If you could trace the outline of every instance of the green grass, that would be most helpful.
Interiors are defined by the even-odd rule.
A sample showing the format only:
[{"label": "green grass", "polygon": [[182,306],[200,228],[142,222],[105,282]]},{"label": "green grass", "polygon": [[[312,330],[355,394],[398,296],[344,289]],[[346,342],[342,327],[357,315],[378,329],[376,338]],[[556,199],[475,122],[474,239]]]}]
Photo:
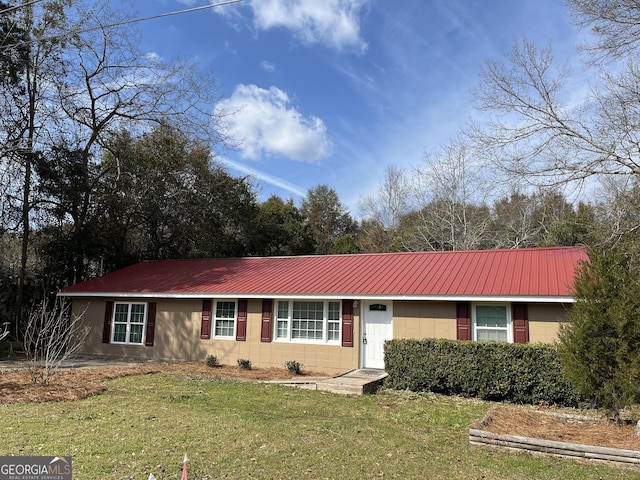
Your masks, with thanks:
[{"label": "green grass", "polygon": [[597,465],[491,449],[469,447],[468,429],[490,409],[490,403],[431,395],[386,392],[373,396],[343,396],[271,385],[224,382],[188,381],[160,374],[109,380],[107,392],[81,401],[58,403],[0,405],[0,455],[72,455],[75,479],[147,479],[150,471],[159,479],[180,479],[182,456],[187,452],[189,479],[301,479],[427,478],[432,479],[595,479],[640,478],[637,472]]}]

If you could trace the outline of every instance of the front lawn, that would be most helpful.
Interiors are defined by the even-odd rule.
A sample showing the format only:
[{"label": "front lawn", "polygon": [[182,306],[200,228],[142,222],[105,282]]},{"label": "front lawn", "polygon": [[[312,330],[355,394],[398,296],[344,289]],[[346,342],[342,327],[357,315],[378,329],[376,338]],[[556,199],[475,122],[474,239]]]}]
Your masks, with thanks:
[{"label": "front lawn", "polygon": [[486,413],[491,404],[473,400],[397,392],[385,392],[372,396],[345,396],[264,384],[221,381],[188,380],[164,373],[112,379],[103,394],[82,400],[56,403],[0,404],[0,455],[72,455],[74,479],[147,479],[151,471],[159,479],[180,479],[183,454],[188,454],[189,479],[301,479],[425,478],[432,479],[597,479],[638,478],[637,472],[598,465],[469,446],[467,429]]}]

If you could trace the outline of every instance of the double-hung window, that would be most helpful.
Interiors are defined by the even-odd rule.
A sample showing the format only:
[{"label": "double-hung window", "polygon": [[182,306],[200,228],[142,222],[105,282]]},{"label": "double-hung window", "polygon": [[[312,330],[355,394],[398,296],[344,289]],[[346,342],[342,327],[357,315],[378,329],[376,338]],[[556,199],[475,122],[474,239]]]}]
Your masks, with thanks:
[{"label": "double-hung window", "polygon": [[146,303],[115,303],[112,336],[112,343],[116,343],[142,345],[145,322]]},{"label": "double-hung window", "polygon": [[235,338],[236,319],[237,319],[236,301],[224,301],[216,301],[215,305],[214,320],[214,336],[224,338]]},{"label": "double-hung window", "polygon": [[506,304],[478,304],[474,306],[474,322],[475,340],[480,341],[488,341],[511,342],[510,325],[510,310]]},{"label": "double-hung window", "polygon": [[276,309],[275,336],[277,340],[288,341],[339,342],[341,331],[341,303],[337,301],[313,301],[279,300]]}]

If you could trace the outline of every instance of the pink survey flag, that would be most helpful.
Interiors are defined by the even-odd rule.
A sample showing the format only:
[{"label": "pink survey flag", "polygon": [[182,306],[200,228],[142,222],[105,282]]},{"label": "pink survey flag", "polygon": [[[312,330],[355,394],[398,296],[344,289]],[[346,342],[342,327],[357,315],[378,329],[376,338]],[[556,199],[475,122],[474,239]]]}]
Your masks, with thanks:
[{"label": "pink survey flag", "polygon": [[185,453],[183,461],[183,467],[181,480],[187,480],[187,463],[188,459],[186,453]]}]

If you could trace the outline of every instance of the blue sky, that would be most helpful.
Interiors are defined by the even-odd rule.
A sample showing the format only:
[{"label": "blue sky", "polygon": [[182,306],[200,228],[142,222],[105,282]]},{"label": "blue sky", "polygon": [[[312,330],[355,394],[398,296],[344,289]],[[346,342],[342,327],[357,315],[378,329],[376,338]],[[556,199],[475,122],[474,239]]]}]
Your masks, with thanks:
[{"label": "blue sky", "polygon": [[[166,59],[179,55],[195,58],[203,70],[210,72],[219,80],[224,106],[239,112],[229,119],[230,133],[243,144],[238,150],[225,152],[221,158],[232,175],[253,175],[262,201],[272,194],[294,199],[298,206],[308,190],[323,183],[336,190],[343,204],[357,217],[359,197],[371,194],[382,181],[388,164],[410,168],[422,162],[424,154],[446,144],[474,113],[472,90],[478,83],[480,67],[489,59],[497,59],[510,52],[514,42],[525,37],[544,46],[551,43],[559,60],[575,59],[578,34],[561,0],[244,0],[239,3],[139,23],[143,49]],[[134,4],[139,16],[144,17],[212,3],[208,0],[143,0]]]}]

